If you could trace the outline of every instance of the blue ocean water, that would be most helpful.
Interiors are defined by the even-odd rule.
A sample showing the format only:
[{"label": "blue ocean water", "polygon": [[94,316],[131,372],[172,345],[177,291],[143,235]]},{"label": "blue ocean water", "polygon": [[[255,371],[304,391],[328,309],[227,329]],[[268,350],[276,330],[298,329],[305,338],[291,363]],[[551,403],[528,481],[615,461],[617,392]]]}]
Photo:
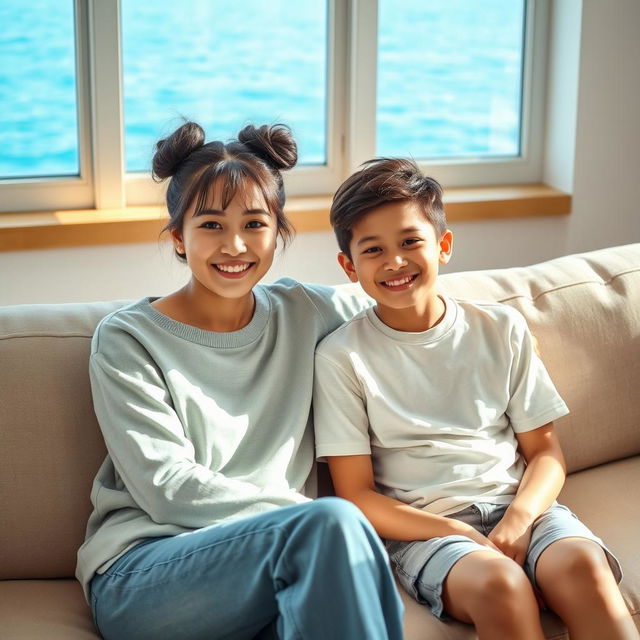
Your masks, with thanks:
[{"label": "blue ocean water", "polygon": [[[232,138],[245,123],[284,122],[291,126],[299,143],[301,163],[320,164],[326,162],[327,42],[327,0],[241,0],[232,4],[224,0],[154,0],[122,0],[125,139],[127,170],[148,171],[155,141],[187,118],[201,122],[210,138]],[[524,0],[380,0],[379,30],[377,154],[384,155],[411,155],[418,158],[518,155]],[[0,172],[1,178],[77,174],[79,166],[76,97],[73,0],[4,0],[0,5]]]}]

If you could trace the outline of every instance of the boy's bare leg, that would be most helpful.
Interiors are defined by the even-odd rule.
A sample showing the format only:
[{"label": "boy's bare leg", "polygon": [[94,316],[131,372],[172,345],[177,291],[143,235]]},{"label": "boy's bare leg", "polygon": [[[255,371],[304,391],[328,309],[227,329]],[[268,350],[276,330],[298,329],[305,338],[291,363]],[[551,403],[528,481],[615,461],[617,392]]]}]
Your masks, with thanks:
[{"label": "boy's bare leg", "polygon": [[536,578],[539,587],[549,607],[559,615],[567,627],[572,640],[638,640],[640,636],[622,597],[608,563],[604,552],[598,544],[584,538],[566,538],[553,543],[542,553],[537,563]]},{"label": "boy's bare leg", "polygon": [[444,583],[443,602],[447,613],[461,621],[474,624],[480,640],[494,640],[498,638],[516,638],[520,640],[545,640],[540,622],[538,605],[530,582],[521,567],[509,558],[491,550],[474,552],[462,557],[452,568]]}]

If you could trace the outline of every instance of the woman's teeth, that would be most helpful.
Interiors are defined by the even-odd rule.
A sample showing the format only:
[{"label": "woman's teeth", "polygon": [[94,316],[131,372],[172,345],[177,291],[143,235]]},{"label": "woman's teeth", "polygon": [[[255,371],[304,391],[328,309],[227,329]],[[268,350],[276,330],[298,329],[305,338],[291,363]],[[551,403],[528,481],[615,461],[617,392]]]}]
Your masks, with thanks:
[{"label": "woman's teeth", "polygon": [[232,265],[234,266],[227,265],[223,265],[221,264],[215,265],[218,270],[225,272],[234,273],[238,273],[244,271],[250,267],[252,263],[248,263],[241,265]]}]

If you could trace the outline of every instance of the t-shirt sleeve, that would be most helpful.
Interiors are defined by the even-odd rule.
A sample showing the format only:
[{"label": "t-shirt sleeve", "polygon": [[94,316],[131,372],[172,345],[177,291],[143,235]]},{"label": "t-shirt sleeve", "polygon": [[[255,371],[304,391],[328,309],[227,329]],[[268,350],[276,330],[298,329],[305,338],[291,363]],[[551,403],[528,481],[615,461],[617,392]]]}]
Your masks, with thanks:
[{"label": "t-shirt sleeve", "polygon": [[331,357],[321,347],[316,351],[313,407],[317,458],[322,459],[328,456],[362,455],[371,454],[371,449],[368,428],[369,423],[362,393],[356,378],[348,368]]},{"label": "t-shirt sleeve", "polygon": [[523,317],[513,310],[513,322],[510,339],[513,356],[509,383],[510,399],[507,411],[513,430],[517,433],[533,430],[569,413],[569,409],[556,389],[544,364],[536,352],[533,338]]}]

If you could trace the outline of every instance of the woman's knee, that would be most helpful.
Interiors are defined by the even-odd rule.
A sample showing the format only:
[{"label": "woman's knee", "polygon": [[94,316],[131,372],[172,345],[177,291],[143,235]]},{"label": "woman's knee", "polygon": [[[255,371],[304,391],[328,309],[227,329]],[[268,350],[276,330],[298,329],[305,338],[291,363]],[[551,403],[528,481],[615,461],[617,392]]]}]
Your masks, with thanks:
[{"label": "woman's knee", "polygon": [[306,517],[315,525],[320,527],[347,526],[368,524],[367,520],[359,509],[352,503],[344,499],[336,497],[324,497],[315,500],[307,504],[307,508]]},{"label": "woman's knee", "polygon": [[335,497],[323,497],[305,505],[304,514],[298,531],[308,542],[311,538],[315,539],[320,546],[330,546],[347,540],[352,541],[359,540],[366,541],[367,545],[380,544],[378,537],[370,524],[360,510],[349,501]]}]

